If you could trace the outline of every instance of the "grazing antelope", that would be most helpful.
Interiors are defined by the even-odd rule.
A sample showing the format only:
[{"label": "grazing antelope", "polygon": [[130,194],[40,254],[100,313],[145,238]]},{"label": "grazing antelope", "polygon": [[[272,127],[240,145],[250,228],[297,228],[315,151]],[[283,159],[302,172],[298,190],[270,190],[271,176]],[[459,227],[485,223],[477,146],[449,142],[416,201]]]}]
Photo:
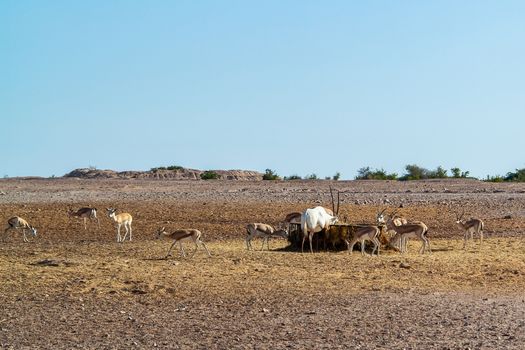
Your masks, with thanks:
[{"label": "grazing antelope", "polygon": [[15,217],[10,218],[7,222],[8,226],[4,231],[6,235],[8,231],[12,229],[22,229],[23,237],[23,241],[25,242],[29,242],[29,240],[27,239],[25,231],[29,230],[33,237],[37,237],[37,230],[27,222],[27,221],[20,217],[15,216]]},{"label": "grazing antelope", "polygon": [[463,249],[466,249],[466,245],[469,238],[469,232],[470,234],[470,239],[473,239],[473,234],[476,233],[480,235],[480,245],[482,244],[483,238],[483,234],[484,224],[482,220],[476,218],[472,218],[464,222],[462,219],[465,213],[464,210],[460,217],[457,213],[455,213],[456,217],[456,223],[464,232],[464,242]]},{"label": "grazing antelope", "polygon": [[99,220],[97,216],[97,212],[96,208],[92,208],[84,207],[76,211],[75,211],[71,209],[68,210],[68,216],[70,217],[74,217],[83,218],[85,229],[86,231],[87,227],[87,219],[94,220],[96,220],[99,227],[100,227],[100,225]]},{"label": "grazing antelope", "polygon": [[[129,213],[124,213],[116,214],[116,208],[106,208],[108,217],[113,219],[117,224],[117,242],[124,242],[129,232],[129,241],[133,240],[132,239],[132,230],[131,226],[132,222],[132,217]],[[123,238],[121,238],[120,231],[121,225],[124,225],[126,232]]]},{"label": "grazing antelope", "polygon": [[252,249],[251,240],[256,237],[263,237],[263,240],[261,250],[262,251],[264,247],[264,243],[267,242],[267,249],[270,250],[268,240],[269,242],[269,238],[273,236],[280,237],[287,239],[288,237],[288,231],[284,229],[280,229],[276,230],[271,226],[266,224],[258,223],[251,223],[246,226],[247,231],[246,242],[247,248],[248,250]]},{"label": "grazing antelope", "polygon": [[431,253],[430,241],[427,236],[428,231],[428,227],[424,223],[419,221],[417,222],[404,224],[396,226],[393,219],[393,215],[390,215],[386,222],[387,230],[391,230],[396,233],[391,242],[393,245],[399,242],[401,252],[404,253],[407,251],[407,244],[408,238],[416,238],[422,241],[422,246],[419,252],[423,254],[428,246],[429,253]]},{"label": "grazing antelope", "polygon": [[172,249],[178,241],[180,247],[180,251],[183,257],[187,257],[183,247],[182,242],[188,240],[192,240],[196,246],[190,258],[193,257],[198,248],[201,244],[206,251],[208,256],[211,257],[211,255],[205,244],[201,239],[202,235],[201,231],[194,229],[184,229],[178,230],[171,232],[167,232],[164,227],[158,229],[156,233],[158,239],[164,237],[174,239],[174,241],[170,247],[165,257],[167,259]]},{"label": "grazing antelope", "polygon": [[371,255],[377,250],[377,254],[379,255],[380,246],[380,242],[378,238],[380,233],[380,228],[377,226],[372,225],[368,226],[364,226],[357,229],[353,236],[353,240],[349,242],[346,238],[345,242],[349,251],[352,252],[355,244],[359,241],[361,246],[361,254],[364,255],[365,241],[371,241],[374,245]]}]

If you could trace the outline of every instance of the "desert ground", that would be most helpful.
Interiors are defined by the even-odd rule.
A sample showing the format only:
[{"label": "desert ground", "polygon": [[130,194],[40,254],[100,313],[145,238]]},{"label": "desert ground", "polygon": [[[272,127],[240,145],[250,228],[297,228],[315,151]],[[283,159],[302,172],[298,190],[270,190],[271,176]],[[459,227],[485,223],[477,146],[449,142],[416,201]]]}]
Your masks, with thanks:
[{"label": "desert ground", "polygon": [[[88,180],[58,179],[0,179],[0,218],[3,222],[15,215],[23,217],[38,229],[38,235],[25,244],[19,231],[0,232],[0,349],[151,349],[335,349],[524,349],[525,340],[525,184],[495,184],[474,180],[388,181],[259,181]],[[261,242],[254,242],[255,251],[247,251],[245,245],[245,225],[251,222],[280,223],[288,212],[299,211],[318,205],[330,206],[329,184],[341,192],[340,216],[352,223],[373,223],[377,212],[383,208],[396,209],[410,220],[421,220],[428,225],[433,254],[418,254],[419,242],[411,241],[407,254],[382,249],[380,256],[361,255],[358,251],[317,251],[313,254],[291,251],[283,239],[271,239],[270,250],[259,251]],[[193,258],[182,258],[175,249],[171,257],[164,259],[171,242],[156,239],[155,230],[162,226],[168,229],[195,228],[200,230],[212,256],[199,249]],[[454,225],[455,213],[464,211],[466,216],[480,217],[485,223],[485,239],[481,245],[477,236],[463,251],[462,232]],[[133,241],[117,244],[115,226],[105,214],[105,207],[114,207],[133,215]],[[68,217],[66,211],[92,205],[97,208],[101,225],[89,221],[86,231],[81,220]],[[189,253],[193,244],[184,243]]]}]

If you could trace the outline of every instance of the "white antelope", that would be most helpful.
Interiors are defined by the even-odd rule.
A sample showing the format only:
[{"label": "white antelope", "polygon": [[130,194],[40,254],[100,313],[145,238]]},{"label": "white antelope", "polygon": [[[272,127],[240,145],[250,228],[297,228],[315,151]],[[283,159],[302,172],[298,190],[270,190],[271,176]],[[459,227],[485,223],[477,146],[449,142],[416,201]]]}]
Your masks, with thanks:
[{"label": "white antelope", "polygon": [[354,247],[355,243],[360,242],[361,248],[361,254],[364,255],[365,241],[371,241],[374,245],[371,255],[377,250],[377,255],[379,255],[380,247],[380,242],[378,238],[380,233],[380,228],[377,226],[372,225],[368,226],[359,227],[353,235],[353,239],[350,242],[345,239],[345,242],[349,251],[352,252]]},{"label": "white antelope", "polygon": [[4,230],[4,234],[7,234],[8,231],[12,229],[22,229],[23,237],[23,241],[25,242],[29,242],[29,240],[27,239],[25,231],[29,230],[33,237],[37,237],[37,230],[27,222],[27,221],[20,217],[15,216],[11,218],[7,221],[8,227]]},{"label": "white antelope", "polygon": [[338,219],[337,215],[339,211],[340,198],[339,197],[340,192],[338,192],[338,198],[337,211],[336,209],[332,191],[330,187],[330,192],[332,199],[332,203],[333,209],[332,214],[329,214],[326,208],[319,206],[311,209],[307,209],[301,216],[301,228],[303,235],[301,247],[301,252],[304,252],[304,243],[307,236],[309,240],[310,252],[313,253],[312,241],[314,233],[328,230],[331,225],[337,223]]},{"label": "white antelope", "polygon": [[338,221],[338,218],[327,213],[325,209],[321,206],[319,206],[311,209],[307,209],[302,215],[301,218],[301,226],[303,237],[301,247],[301,251],[304,252],[304,244],[306,237],[308,237],[310,248],[310,252],[312,252],[313,254],[312,241],[314,233],[322,231],[327,229]]},{"label": "white antelope", "polygon": [[[106,208],[108,217],[113,219],[117,225],[117,242],[124,242],[129,232],[129,241],[133,240],[132,239],[132,230],[131,226],[132,222],[132,216],[128,213],[124,213],[116,214],[116,208]],[[124,225],[126,232],[123,238],[121,238],[120,229],[122,225]]]},{"label": "white antelope", "polygon": [[247,231],[246,242],[247,248],[248,250],[252,249],[251,240],[256,237],[263,237],[263,240],[261,250],[262,251],[264,247],[264,243],[266,242],[268,251],[270,250],[269,245],[269,238],[273,236],[277,237],[281,237],[287,239],[288,237],[288,231],[284,229],[280,229],[276,230],[271,226],[266,224],[258,223],[251,223],[246,226]]},{"label": "white antelope", "polygon": [[186,258],[186,254],[183,247],[182,242],[192,240],[195,244],[195,249],[190,257],[193,257],[199,246],[201,244],[210,258],[211,255],[205,244],[201,239],[202,235],[201,231],[194,229],[182,229],[171,232],[167,232],[164,227],[158,229],[156,233],[158,239],[164,237],[169,238],[174,240],[167,253],[164,259],[167,259],[176,243],[179,242],[180,250],[182,256]]},{"label": "white antelope", "polygon": [[464,242],[463,249],[465,249],[470,233],[470,239],[473,239],[473,234],[475,233],[480,235],[480,245],[482,244],[483,238],[483,234],[484,224],[482,220],[476,218],[472,218],[464,222],[462,219],[465,213],[464,210],[460,217],[456,212],[456,223],[464,232]]},{"label": "white antelope", "polygon": [[98,218],[97,216],[97,212],[96,208],[92,208],[84,207],[75,211],[71,209],[68,210],[68,216],[70,217],[74,217],[83,218],[85,230],[87,229],[87,221],[88,219],[92,220],[96,220],[99,227],[100,227],[100,223]]},{"label": "white antelope", "polygon": [[398,241],[400,245],[400,251],[404,254],[407,250],[407,244],[409,238],[416,238],[422,241],[422,246],[419,251],[422,255],[425,252],[427,247],[430,254],[431,252],[430,242],[427,236],[428,228],[423,222],[419,221],[413,223],[409,223],[396,226],[393,219],[393,214],[387,219],[386,224],[387,230],[391,230],[395,232],[395,236],[391,239],[391,244],[395,245]]}]

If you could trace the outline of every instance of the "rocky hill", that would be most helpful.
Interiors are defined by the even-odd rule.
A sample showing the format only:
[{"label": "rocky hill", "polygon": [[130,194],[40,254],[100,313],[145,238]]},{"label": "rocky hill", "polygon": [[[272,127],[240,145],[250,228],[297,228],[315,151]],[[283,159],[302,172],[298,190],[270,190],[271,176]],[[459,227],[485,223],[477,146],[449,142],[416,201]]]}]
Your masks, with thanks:
[{"label": "rocky hill", "polygon": [[[182,180],[200,180],[203,170],[182,168],[174,170],[155,169],[148,171],[125,171],[119,172],[112,170],[103,170],[88,168],[79,168],[81,169],[76,169],[63,176],[70,178],[95,179],[159,179]],[[263,174],[255,171],[239,170],[211,170],[218,175],[218,179],[223,180],[262,180]]]}]

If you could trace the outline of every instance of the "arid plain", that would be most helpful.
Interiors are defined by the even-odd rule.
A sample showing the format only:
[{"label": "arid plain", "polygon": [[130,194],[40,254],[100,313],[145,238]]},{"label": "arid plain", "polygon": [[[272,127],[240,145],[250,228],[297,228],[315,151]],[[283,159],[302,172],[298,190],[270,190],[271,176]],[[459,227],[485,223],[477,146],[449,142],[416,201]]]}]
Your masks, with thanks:
[{"label": "arid plain", "polygon": [[[131,348],[216,349],[395,348],[420,349],[522,349],[525,345],[525,185],[484,183],[476,180],[393,181],[261,181],[86,180],[56,179],[0,179],[0,220],[6,223],[8,218],[19,214],[38,229],[38,236],[26,244],[14,230],[0,236],[0,348],[12,349]],[[278,239],[270,240],[270,251],[247,251],[244,242],[246,223],[263,222],[277,225],[287,213],[318,205],[330,206],[329,184],[341,192],[341,214],[351,223],[373,223],[377,212],[386,207],[396,209],[410,220],[421,220],[428,225],[433,254],[418,255],[419,242],[411,242],[407,255],[385,250],[380,256],[362,256],[356,251],[300,253],[284,249],[288,243]],[[162,225],[168,229],[197,228],[203,232],[211,257],[199,249],[193,259],[179,257],[177,250],[169,259],[162,259],[171,242],[155,239],[154,231]],[[481,217],[485,223],[485,242],[480,246],[477,236],[466,250],[462,249],[462,232],[455,226],[454,213],[464,209],[467,216]],[[133,242],[117,243],[115,226],[105,214],[105,207],[111,207],[133,214]],[[80,220],[68,217],[66,211],[84,206],[97,207],[101,227],[90,221],[86,231]],[[261,248],[258,240],[253,247]]]}]

